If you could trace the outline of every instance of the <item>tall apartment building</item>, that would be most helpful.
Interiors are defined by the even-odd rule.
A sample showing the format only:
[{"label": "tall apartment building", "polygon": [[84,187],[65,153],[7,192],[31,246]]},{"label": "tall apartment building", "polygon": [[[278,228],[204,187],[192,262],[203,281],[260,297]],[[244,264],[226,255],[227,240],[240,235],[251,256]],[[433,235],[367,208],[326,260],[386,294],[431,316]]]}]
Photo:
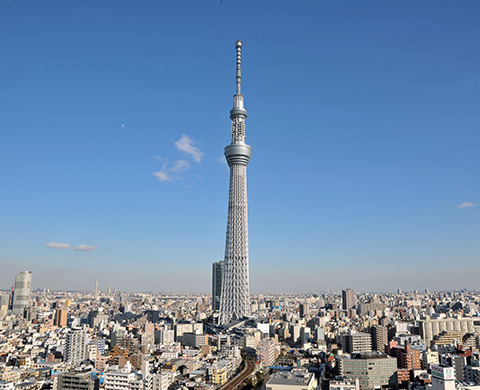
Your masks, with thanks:
[{"label": "tall apartment building", "polygon": [[299,306],[299,314],[300,318],[304,319],[309,313],[309,303],[307,302],[303,303],[300,303]]},{"label": "tall apartment building", "polygon": [[10,298],[8,294],[0,294],[0,317],[2,317],[6,315],[8,311],[9,307]]},{"label": "tall apartment building", "polygon": [[154,340],[155,344],[164,345],[169,345],[174,343],[175,339],[175,337],[174,330],[166,329],[167,328],[163,328],[154,331]]},{"label": "tall apartment building", "polygon": [[55,326],[62,327],[66,327],[67,325],[67,310],[65,309],[56,309],[55,311],[54,324]]},{"label": "tall apartment building", "polygon": [[85,360],[87,351],[87,344],[88,340],[86,332],[82,330],[74,330],[67,334],[65,340],[65,344],[64,357],[65,363],[70,365],[75,366],[79,364]]},{"label": "tall apartment building", "polygon": [[280,352],[280,345],[268,340],[263,340],[258,343],[256,351],[257,351],[257,359],[262,363],[264,367],[268,367],[273,365],[278,357]]},{"label": "tall apartment building", "polygon": [[400,348],[396,347],[391,349],[392,356],[396,356],[397,360],[397,364],[399,368],[406,369],[410,371],[415,370],[420,370],[422,367],[422,351],[419,349],[411,348],[410,344],[407,343],[404,348]]},{"label": "tall apartment building", "polygon": [[14,288],[14,294],[13,298],[12,309],[13,313],[24,315],[25,309],[29,307],[30,301],[30,297],[32,278],[32,273],[29,271],[23,271],[16,275],[15,279]]},{"label": "tall apartment building", "polygon": [[385,346],[388,342],[388,332],[386,327],[384,326],[379,325],[375,325],[370,328],[370,332],[372,340],[372,348],[373,350],[378,352],[383,353],[385,352]]},{"label": "tall apartment building", "polygon": [[101,327],[102,325],[105,326],[108,322],[108,315],[101,306],[100,308],[90,311],[88,315],[88,321],[89,325],[92,329]]},{"label": "tall apartment building", "polygon": [[342,291],[342,306],[343,310],[348,310],[354,307],[355,307],[356,301],[355,291],[351,289],[346,289]]},{"label": "tall apartment building", "polygon": [[353,334],[345,335],[343,341],[345,344],[343,347],[344,351],[348,353],[355,354],[363,353],[372,351],[372,344],[371,335],[368,333],[359,332]]},{"label": "tall apartment building", "polygon": [[212,310],[217,311],[220,307],[220,302],[224,272],[224,261],[220,261],[218,262],[214,262],[212,266]]}]

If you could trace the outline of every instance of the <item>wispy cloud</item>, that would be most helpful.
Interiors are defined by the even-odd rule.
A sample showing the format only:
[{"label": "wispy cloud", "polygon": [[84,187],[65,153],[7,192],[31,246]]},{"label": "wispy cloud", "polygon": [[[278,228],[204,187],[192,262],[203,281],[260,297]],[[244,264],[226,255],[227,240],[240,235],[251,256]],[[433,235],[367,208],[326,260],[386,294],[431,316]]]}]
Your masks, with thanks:
[{"label": "wispy cloud", "polygon": [[52,242],[44,244],[47,248],[64,249],[79,251],[92,251],[97,249],[97,246],[81,244],[81,245],[74,247],[73,248],[70,244],[64,243],[55,242]]},{"label": "wispy cloud", "polygon": [[172,172],[179,172],[184,171],[190,169],[190,164],[188,161],[184,160],[177,160],[174,165],[171,169]]},{"label": "wispy cloud", "polygon": [[203,156],[203,152],[196,146],[195,147],[196,142],[187,135],[183,133],[180,139],[174,143],[178,150],[185,153],[191,157],[197,163],[201,162]]},{"label": "wispy cloud", "polygon": [[[185,159],[176,160],[172,165],[165,159],[160,156],[151,156],[156,160],[163,163],[161,169],[153,173],[156,178],[162,182],[174,182],[182,179],[181,172],[187,171],[191,168],[191,164],[189,160]],[[181,138],[173,143],[179,152],[181,152],[194,160],[197,163],[201,162],[203,153],[196,145],[196,141],[195,141],[185,134],[182,134]]]},{"label": "wispy cloud", "polygon": [[168,181],[174,182],[173,181],[173,180],[169,175],[167,165],[167,163],[164,163],[162,167],[159,171],[153,173],[153,175],[157,177],[161,182]]},{"label": "wispy cloud", "polygon": [[153,175],[157,177],[161,182],[166,181],[173,182],[181,178],[178,173],[188,170],[191,166],[189,162],[185,160],[177,160],[171,168],[168,163],[164,163],[159,171],[153,173]]},{"label": "wispy cloud", "polygon": [[69,244],[65,243],[54,242],[50,242],[45,244],[45,247],[49,248],[62,249],[71,249],[71,247]]},{"label": "wispy cloud", "polygon": [[463,209],[464,208],[469,208],[477,206],[477,204],[472,202],[464,202],[460,204],[456,207]]},{"label": "wispy cloud", "polygon": [[93,251],[97,249],[97,246],[81,244],[81,245],[78,246],[73,248],[73,250],[78,251]]}]

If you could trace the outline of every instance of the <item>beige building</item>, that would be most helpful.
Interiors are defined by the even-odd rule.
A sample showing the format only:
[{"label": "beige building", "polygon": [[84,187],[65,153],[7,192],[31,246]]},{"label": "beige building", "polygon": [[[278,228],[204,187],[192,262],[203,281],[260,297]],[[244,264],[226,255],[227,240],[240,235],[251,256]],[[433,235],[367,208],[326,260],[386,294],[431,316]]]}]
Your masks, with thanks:
[{"label": "beige building", "polygon": [[227,372],[225,368],[221,368],[223,369],[215,369],[212,374],[212,383],[220,386],[226,383],[228,379],[227,374]]},{"label": "beige building", "polygon": [[443,332],[458,331],[463,335],[467,333],[474,333],[475,331],[474,320],[471,318],[458,316],[454,317],[433,319],[427,316],[425,318],[419,321],[420,335],[425,341],[426,345],[429,346],[434,337],[439,335]]}]

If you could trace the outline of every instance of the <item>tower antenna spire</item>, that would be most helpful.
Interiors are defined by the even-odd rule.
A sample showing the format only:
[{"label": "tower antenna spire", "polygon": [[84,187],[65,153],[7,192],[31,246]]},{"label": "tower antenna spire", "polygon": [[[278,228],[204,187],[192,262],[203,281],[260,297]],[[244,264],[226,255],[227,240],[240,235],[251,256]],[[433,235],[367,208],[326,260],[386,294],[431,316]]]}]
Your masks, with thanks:
[{"label": "tower antenna spire", "polygon": [[240,95],[241,93],[241,59],[242,41],[237,39],[236,44],[236,74],[237,94]]}]

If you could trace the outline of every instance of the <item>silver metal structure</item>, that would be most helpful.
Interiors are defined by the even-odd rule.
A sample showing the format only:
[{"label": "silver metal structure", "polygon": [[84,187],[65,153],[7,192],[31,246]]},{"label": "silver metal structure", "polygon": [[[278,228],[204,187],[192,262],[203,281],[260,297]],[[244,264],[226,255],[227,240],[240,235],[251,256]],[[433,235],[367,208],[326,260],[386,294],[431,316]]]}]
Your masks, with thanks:
[{"label": "silver metal structure", "polygon": [[230,179],[228,213],[224,269],[220,307],[219,324],[223,325],[240,318],[250,315],[249,274],[248,265],[249,261],[248,250],[248,220],[246,170],[253,149],[245,143],[245,120],[247,116],[247,112],[244,107],[243,96],[241,92],[241,57],[242,41],[236,41],[236,82],[237,90],[234,96],[234,105],[230,113],[232,142],[225,149],[225,154],[230,170]]}]

